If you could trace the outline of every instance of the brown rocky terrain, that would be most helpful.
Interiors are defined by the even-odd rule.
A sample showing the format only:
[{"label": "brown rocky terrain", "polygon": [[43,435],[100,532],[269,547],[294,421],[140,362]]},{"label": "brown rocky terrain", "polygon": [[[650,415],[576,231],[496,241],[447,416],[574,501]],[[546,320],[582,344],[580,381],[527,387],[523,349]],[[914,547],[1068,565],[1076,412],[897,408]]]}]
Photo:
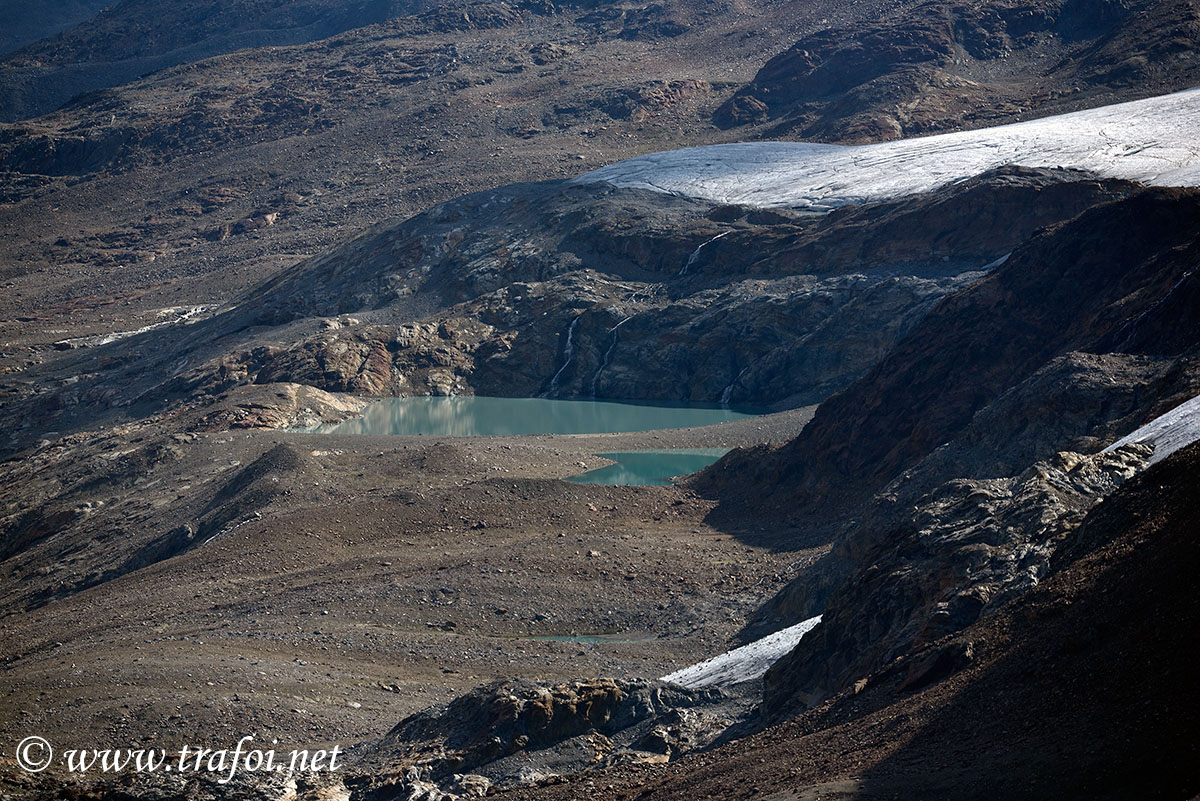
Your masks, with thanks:
[{"label": "brown rocky terrain", "polygon": [[378,222],[409,216],[452,197],[517,181],[565,177],[622,157],[726,137],[706,122],[715,106],[772,53],[773,43],[789,39],[814,20],[781,12],[781,0],[735,6],[566,6],[552,13],[502,4],[460,4],[453,19],[437,9],[353,30],[311,43],[241,50],[161,70],[124,85],[85,94],[57,112],[0,128],[0,279],[5,286],[0,315],[5,370],[18,370],[39,363],[56,339],[137,329],[178,307],[220,306],[287,266],[328,249]]},{"label": "brown rocky terrain", "polygon": [[[1196,499],[1193,490],[1200,453],[1195,445],[1130,479],[1087,513],[1062,539],[1048,571],[1036,586],[967,626],[866,672],[853,686],[791,720],[772,724],[760,732],[669,763],[643,759],[500,791],[499,796],[522,799],[595,797],[603,799],[729,797],[878,799],[916,791],[928,798],[1069,798],[1082,791],[1095,798],[1191,798],[1199,785],[1193,755],[1200,700],[1190,679],[1197,606],[1189,577],[1196,570]],[[562,737],[605,730],[606,711],[625,716],[645,686],[597,682],[543,689],[521,684],[477,690],[450,704],[465,717],[426,713],[408,719],[383,740],[388,750],[506,727],[497,742],[522,744],[521,736]],[[7,788],[31,797],[49,797],[55,790],[43,778],[9,774]],[[355,797],[368,797],[382,774],[375,770],[342,778]],[[473,775],[454,777],[456,793],[495,792]],[[165,799],[206,792],[200,787],[165,790],[160,786],[139,797]],[[558,708],[556,730],[532,724],[536,709]],[[441,792],[420,770],[405,779],[407,789]],[[493,721],[484,727],[454,727],[453,720],[474,721],[479,714]],[[587,722],[585,709],[596,709],[599,716]],[[491,748],[481,740],[464,748]],[[424,732],[410,741],[402,733]]]},{"label": "brown rocky terrain", "polygon": [[5,4],[6,24],[4,31],[0,33],[0,53],[7,53],[66,29],[71,28],[90,18],[107,4],[107,0],[55,0],[51,2],[41,2],[37,0],[11,0]]},{"label": "brown rocky terrain", "polygon": [[[1197,691],[1192,687],[1197,446],[1147,468],[1150,446],[1103,447],[1198,393],[1198,190],[1153,188],[1060,169],[1004,168],[922,194],[816,214],[725,205],[561,179],[627,155],[688,145],[784,135],[847,142],[971,127],[1168,91],[1196,80],[1194,2],[684,2],[179,2],[125,0],[88,23],[4,57],[0,78],[11,122],[0,126],[0,631],[0,795],[22,798],[269,799],[644,798],[1195,798]],[[351,417],[380,396],[470,393],[681,400],[770,405],[776,413],[705,428],[609,435],[476,438],[307,435],[294,429]],[[83,779],[19,771],[8,745],[34,731],[67,746],[230,746],[247,733],[291,747],[347,747],[351,767],[314,782],[280,776],[227,788],[209,777]],[[659,447],[738,447],[706,474],[670,487],[608,487],[560,480],[606,463],[597,453]],[[819,614],[823,619],[759,681],[699,690],[661,683],[658,676]]]},{"label": "brown rocky terrain", "polygon": [[808,416],[788,413],[703,429],[589,437],[452,438],[329,436],[263,431],[178,434],[173,420],[132,433],[115,427],[99,439],[64,441],[3,467],[5,501],[42,496],[44,514],[26,517],[4,561],[4,691],[0,708],[6,738],[32,727],[63,743],[153,738],[163,745],[188,742],[211,747],[252,730],[299,746],[341,743],[346,747],[382,736],[404,717],[489,681],[517,678],[565,681],[584,676],[657,677],[721,649],[761,597],[816,557],[818,551],[785,547],[786,534],[766,520],[744,520],[739,528],[714,529],[701,521],[710,504],[682,488],[607,487],[564,483],[559,479],[604,463],[594,453],[631,447],[708,446],[787,438]]},{"label": "brown rocky terrain", "polygon": [[162,328],[103,344],[63,343],[34,384],[14,376],[7,384],[10,402],[9,447],[20,448],[43,429],[92,425],[100,413],[115,421],[184,404],[197,408],[252,385],[297,384],[363,396],[430,394],[549,395],[794,405],[815,403],[867,372],[940,298],[980,276],[979,270],[1011,250],[1040,227],[1135,190],[1135,185],[1060,171],[1005,170],[917,197],[850,208],[825,216],[724,207],[636,191],[553,183],[510,187],[449,202],[401,223],[382,225],[325,255],[282,272],[228,310],[192,324]]},{"label": "brown rocky terrain", "polygon": [[[353,0],[338,2],[239,0],[217,4],[198,2],[176,2],[167,7],[144,0],[125,0],[104,8],[102,13],[57,35],[33,42],[7,58],[2,68],[4,95],[0,118],[9,121],[35,117],[53,110],[76,95],[121,84],[171,66],[245,48],[298,44],[418,12],[440,4],[423,0],[372,2]],[[66,7],[60,11],[67,19],[80,13]]]},{"label": "brown rocky terrain", "polygon": [[[234,4],[243,14],[233,20],[247,30],[293,33],[314,14],[324,21],[388,18],[316,41],[236,50],[206,59],[187,49],[226,28],[196,13],[196,3],[172,4],[171,14],[147,16],[145,3],[121,2],[100,21],[29,49],[50,66],[99,77],[105,69],[83,59],[119,57],[118,41],[156,53],[184,41],[180,64],[75,98],[59,111],[0,127],[0,274],[7,290],[0,306],[4,369],[21,370],[41,363],[50,344],[68,335],[104,335],[152,324],[174,309],[222,305],[287,266],[327,249],[378,222],[412,214],[461,194],[517,181],[568,176],[622,157],[680,146],[775,135],[767,123],[722,131],[711,123],[712,114],[769,59],[804,36],[873,26],[880,37],[904,38],[915,4],[889,2],[793,4],[779,0],[717,4],[556,4],[453,3],[410,9],[403,4],[314,4],[297,1],[272,5],[266,22],[262,3]],[[1072,101],[1039,106],[1042,113],[1166,91],[1192,82],[1186,48],[1170,57],[1147,57],[1154,75],[1127,82],[1100,75]],[[919,127],[920,132],[961,128],[1029,116],[983,97],[971,97],[969,106],[997,109],[993,120],[973,119],[962,104]],[[880,115],[897,113],[894,100],[857,101],[829,118],[826,141],[862,140],[855,117],[872,102]],[[1179,7],[1139,8],[1128,20],[1155,20],[1181,29],[1147,41],[1187,41],[1192,11]],[[1082,29],[1068,38],[1101,68],[1119,62],[1124,44]],[[923,88],[917,99],[937,105],[954,89]],[[147,32],[138,38],[109,36],[106,26]],[[944,13],[979,15],[974,5]],[[1052,4],[1030,15],[1060,15]],[[1013,69],[1039,70],[1015,57]]]},{"label": "brown rocky terrain", "polygon": [[[1140,468],[1146,452],[1135,447],[1109,456],[1060,455],[1021,473],[1033,460],[1075,444],[1089,452],[1196,391],[1189,330],[1174,324],[1187,310],[1195,194],[1039,171],[1006,170],[932,194],[814,217],[719,207],[607,188],[534,185],[464,198],[399,226],[382,226],[338,251],[281,274],[237,307],[200,322],[60,351],[69,393],[55,392],[56,421],[78,426],[104,402],[109,427],[45,439],[7,464],[5,530],[11,719],[25,726],[68,726],[80,736],[135,736],[163,718],[219,741],[246,726],[295,738],[315,726],[331,741],[378,738],[390,721],[489,679],[652,678],[748,636],[824,611],[828,618],[767,675],[759,723],[720,705],[680,729],[693,702],[682,698],[621,724],[587,716],[563,729],[495,729],[504,747],[484,753],[442,713],[427,713],[398,727],[378,766],[347,777],[350,792],[369,795],[375,786],[458,794],[490,784],[549,783],[595,763],[645,782],[650,774],[620,765],[661,761],[795,713],[816,714],[883,670],[908,694],[976,665],[977,645],[945,641],[988,625],[1041,586],[1087,526],[1088,511]],[[389,394],[344,382],[377,371],[426,351],[421,335],[450,343],[469,324],[506,323],[612,302],[596,289],[607,281],[631,283],[630,302],[650,284],[720,298],[731,271],[710,275],[701,249],[715,220],[747,234],[738,251],[755,282],[827,278],[872,263],[890,264],[883,278],[930,263],[936,241],[972,262],[934,261],[943,275],[966,269],[969,286],[943,294],[789,444],[770,450],[763,443],[788,439],[807,418],[790,414],[691,432],[495,442],[319,437],[252,430],[351,415],[359,401],[325,391]],[[889,487],[851,518],[794,507],[786,524],[762,490],[772,469],[776,502],[838,451],[794,461],[811,436],[852,420],[843,454],[867,447],[911,455],[890,465],[891,483],[859,473],[858,488]],[[558,482],[604,449],[664,440],[676,445],[751,444],[690,486],[720,500],[719,506],[688,489],[582,488]],[[371,360],[319,358],[320,373],[281,373],[277,367],[197,354],[247,352],[230,344],[247,335],[280,343],[335,342],[422,312],[437,324],[404,323],[411,339]],[[543,378],[591,350],[581,322],[567,358],[563,321],[548,328]],[[437,314],[498,292],[544,305],[473,306],[453,324]],[[35,702],[62,668],[63,650],[87,677],[55,690],[53,706]],[[589,681],[574,690],[622,702],[644,690]],[[891,403],[833,416],[850,398],[871,397],[882,380]],[[959,209],[995,210],[996,228],[963,226]],[[487,711],[510,694],[494,688],[467,695]],[[166,374],[154,361],[182,363],[166,394],[150,390]],[[394,703],[358,701],[368,685],[403,697]],[[1010,257],[981,278],[972,270],[1009,248]],[[175,704],[147,687],[192,688]],[[156,624],[129,605],[156,598]],[[712,535],[710,562],[696,561],[697,541]],[[948,445],[913,437],[925,425]],[[120,725],[94,728],[115,707]],[[610,274],[580,268],[601,257]],[[151,784],[140,797],[174,797]],[[407,282],[392,281],[399,253]],[[755,607],[790,579],[764,611]],[[845,726],[873,726],[858,712]],[[338,688],[313,694],[309,680]],[[584,573],[562,574],[574,557]]]},{"label": "brown rocky terrain", "polygon": [[1194,44],[1200,34],[1200,10],[1194,2],[1176,0],[1129,2],[1083,0],[949,3],[936,0],[905,9],[901,20],[890,15],[867,23],[826,28],[804,38],[766,63],[753,80],[720,107],[714,118],[723,128],[766,123],[768,136],[841,141],[871,141],[924,134],[952,127],[978,127],[1130,98],[1164,93],[1195,85],[1200,71]]},{"label": "brown rocky terrain", "polygon": [[1195,755],[1200,698],[1190,677],[1199,609],[1190,577],[1197,567],[1198,502],[1193,489],[1200,466],[1200,450],[1193,446],[1134,478],[1087,514],[1046,581],[967,629],[869,675],[857,686],[794,719],[724,747],[674,763],[584,774],[559,784],[501,794],[515,799],[628,798],[681,799],[747,797],[787,801],[802,799],[881,799],[916,796],[934,799],[1018,798],[1189,799],[1200,791]]}]

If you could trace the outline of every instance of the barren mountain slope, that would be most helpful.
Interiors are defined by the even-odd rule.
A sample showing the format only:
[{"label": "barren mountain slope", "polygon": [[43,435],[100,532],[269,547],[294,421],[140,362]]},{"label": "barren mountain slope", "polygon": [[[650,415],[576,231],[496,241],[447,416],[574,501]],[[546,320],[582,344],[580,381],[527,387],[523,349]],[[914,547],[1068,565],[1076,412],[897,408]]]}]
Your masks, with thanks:
[{"label": "barren mountain slope", "polygon": [[190,0],[165,4],[149,0],[122,0],[99,9],[98,15],[57,35],[27,45],[0,63],[0,119],[10,121],[38,116],[52,110],[77,94],[118,85],[164,68],[243,48],[298,44],[437,6],[436,0],[290,0],[224,0],[218,3]]},{"label": "barren mountain slope", "polygon": [[[91,335],[131,329],[170,318],[176,308],[220,303],[284,267],[390,217],[404,216],[465,192],[522,180],[565,177],[633,154],[704,143],[778,135],[769,122],[723,131],[711,124],[712,113],[766,61],[802,37],[873,26],[880,41],[903,41],[915,23],[911,2],[811,3],[765,0],[714,5],[679,2],[650,5],[455,3],[297,46],[256,48],[175,66],[122,86],[80,96],[59,112],[0,129],[1,180],[0,243],[6,292],[0,314],[8,370],[39,362],[46,346],[66,330]],[[1191,82],[1190,48],[1150,62],[1152,74],[1131,82],[1121,77],[1122,45],[1085,26],[1069,36],[1057,22],[1043,49],[1072,63],[1086,53],[1098,73],[1078,94],[1055,77],[1053,102],[1017,80],[1011,92],[1031,100],[1019,109],[973,95],[904,132],[955,129],[1165,91]],[[911,101],[884,96],[824,112],[829,130],[803,133],[833,141],[864,138],[855,121],[864,113],[907,114]],[[1186,7],[1136,7],[1115,32],[1144,17],[1181,30],[1154,41],[1187,41],[1194,13]],[[152,49],[207,29],[180,28],[140,38],[135,45]],[[1019,74],[1040,73],[1045,63],[998,54],[988,60]],[[973,5],[941,10],[955,31],[987,10]],[[924,87],[917,100],[937,105],[958,90]],[[69,40],[79,46],[109,42],[86,27]],[[1067,12],[1053,4],[1029,8],[1031,15],[1057,19]],[[138,27],[172,24],[173,17],[135,18]],[[882,58],[883,69],[902,76],[909,66]],[[982,104],[995,112],[977,119],[964,109]],[[292,2],[279,25],[310,7]],[[72,45],[62,43],[61,58],[71,62]],[[121,16],[143,7],[127,2]]]},{"label": "barren mountain slope", "polygon": [[351,31],[309,45],[245,50],[164,70],[131,84],[82,96],[60,112],[0,129],[0,277],[8,290],[0,300],[5,359],[11,368],[40,358],[43,348],[68,329],[75,335],[127,330],[157,321],[164,308],[222,303],[283,267],[344,241],[378,221],[406,217],[452,197],[517,181],[565,177],[629,155],[707,141],[724,135],[706,122],[713,109],[781,43],[815,20],[783,12],[782,0],[724,6],[635,8],[566,6],[552,15],[500,4],[474,3],[450,18],[437,10]]},{"label": "barren mountain slope", "polygon": [[90,18],[108,4],[110,0],[5,0],[2,7],[6,20],[5,28],[0,33],[0,54],[4,54],[72,27]]},{"label": "barren mountain slope", "polygon": [[834,26],[805,37],[769,61],[752,80],[718,110],[714,120],[723,127],[764,124],[767,136],[825,140],[870,141],[923,134],[952,127],[977,127],[1012,120],[1186,88],[1200,80],[1200,62],[1194,46],[1200,34],[1200,10],[1194,0],[1007,0],[955,3],[933,0],[907,10],[902,19],[889,17],[848,26]]},{"label": "barren mountain slope", "polygon": [[[0,127],[0,676],[0,737],[227,747],[249,731],[294,747],[345,744],[375,760],[322,788],[274,786],[273,797],[358,800],[487,791],[463,770],[488,772],[508,798],[1188,798],[1198,793],[1195,597],[1198,445],[1157,461],[1142,433],[1116,451],[1104,448],[1185,400],[1158,428],[1190,420],[1200,388],[1200,180],[1196,91],[1023,126],[862,146],[728,141],[793,135],[851,142],[966,128],[1177,89],[1196,79],[1193,0],[692,2],[258,2],[158,4],[128,0],[93,25],[35,45],[0,64],[0,87],[87,73],[102,87],[139,63],[177,63],[141,78],[83,94],[52,113]],[[478,438],[311,435],[289,429],[357,414],[371,397],[470,393],[767,403],[783,411],[713,427],[615,435]],[[663,488],[564,483],[616,448],[733,447],[738,449],[697,480]],[[686,691],[654,680],[751,639],[821,617],[757,685]],[[63,789],[59,772],[27,775],[2,760],[0,795],[182,801],[234,792],[178,777]],[[601,168],[619,158],[710,143]]]},{"label": "barren mountain slope", "polygon": [[[944,300],[878,365],[848,389],[828,399],[802,435],[759,463],[760,453],[750,457],[760,470],[774,469],[776,493],[798,512],[864,499],[959,433],[983,407],[1057,357],[1073,351],[1179,357],[1197,344],[1196,303],[1197,196],[1195,190],[1148,190],[1125,200],[1101,206],[1031,239],[982,281]],[[731,454],[726,466],[735,473],[739,457]],[[764,486],[755,480],[753,493],[760,495]]]},{"label": "barren mountain slope", "polygon": [[2,383],[10,398],[7,448],[24,449],[49,428],[68,431],[187,409],[200,427],[247,426],[289,418],[252,399],[239,419],[205,409],[242,396],[254,386],[293,383],[362,396],[445,394],[640,398],[792,406],[818,402],[870,369],[940,298],[971,281],[1042,226],[1068,219],[1093,205],[1137,191],[1137,185],[1069,172],[1012,169],[993,172],[934,192],[842,210],[824,217],[676,199],[656,193],[550,182],[509,187],[448,202],[402,223],[381,225],[342,247],[284,272],[218,315],[116,337],[64,341],[43,367]]},{"label": "barren mountain slope", "polygon": [[[1200,477],[1200,449],[1195,445],[1143,473],[1095,508],[1069,540],[1073,548],[1048,581],[964,631],[864,678],[863,684],[798,717],[754,736],[667,766],[642,766],[577,777],[560,785],[513,791],[499,797],[518,799],[627,798],[676,799],[747,797],[784,801],[804,799],[982,799],[1009,798],[1186,799],[1200,791],[1195,755],[1200,700],[1190,670],[1200,612],[1190,578],[1200,566],[1196,532],[1200,517],[1194,485]],[[940,656],[970,654],[957,662]]]}]

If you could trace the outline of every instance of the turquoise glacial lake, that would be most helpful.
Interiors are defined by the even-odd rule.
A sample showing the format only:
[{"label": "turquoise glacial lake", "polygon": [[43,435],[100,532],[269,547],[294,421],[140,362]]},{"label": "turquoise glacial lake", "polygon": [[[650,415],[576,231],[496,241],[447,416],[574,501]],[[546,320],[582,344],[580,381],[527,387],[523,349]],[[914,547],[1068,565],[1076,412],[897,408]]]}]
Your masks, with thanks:
[{"label": "turquoise glacial lake", "polygon": [[461,396],[457,397],[423,397],[387,399],[373,403],[364,409],[361,417],[310,429],[312,433],[335,434],[462,436],[490,436],[544,434],[600,434],[704,426],[755,416],[755,410],[696,404],[659,404],[638,402]]},{"label": "turquoise glacial lake", "polygon": [[672,483],[671,479],[697,472],[712,464],[728,452],[729,448],[654,450],[596,454],[617,463],[566,479],[573,482],[623,486],[668,485]]}]

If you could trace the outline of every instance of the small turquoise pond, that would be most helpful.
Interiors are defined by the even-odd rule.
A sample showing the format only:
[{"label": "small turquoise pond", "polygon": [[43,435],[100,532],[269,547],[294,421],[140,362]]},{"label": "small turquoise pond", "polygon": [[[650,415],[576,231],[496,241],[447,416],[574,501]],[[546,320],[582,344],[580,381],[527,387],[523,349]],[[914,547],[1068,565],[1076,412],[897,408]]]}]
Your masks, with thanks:
[{"label": "small turquoise pond", "polygon": [[460,436],[490,436],[544,434],[601,434],[705,426],[754,416],[755,411],[702,404],[660,404],[640,402],[463,396],[459,397],[422,397],[389,399],[373,403],[364,409],[362,417],[309,429],[311,433],[338,434]]},{"label": "small turquoise pond", "polygon": [[617,463],[566,479],[571,482],[623,486],[668,485],[672,483],[671,478],[694,473],[714,463],[728,452],[729,448],[654,450],[596,454]]}]

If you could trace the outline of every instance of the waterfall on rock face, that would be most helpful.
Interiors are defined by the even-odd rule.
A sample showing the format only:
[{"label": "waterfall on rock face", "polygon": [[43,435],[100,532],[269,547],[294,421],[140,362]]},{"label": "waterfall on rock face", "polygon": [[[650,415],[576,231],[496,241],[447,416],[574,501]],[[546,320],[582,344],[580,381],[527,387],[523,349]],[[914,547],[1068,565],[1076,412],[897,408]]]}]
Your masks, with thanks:
[{"label": "waterfall on rock face", "polygon": [[574,353],[574,348],[573,339],[576,328],[582,315],[573,319],[567,330],[567,336],[564,351],[564,361],[559,369],[552,378],[548,389],[543,396],[546,397],[553,395],[557,390],[559,380],[566,369],[570,364],[573,359]]},{"label": "waterfall on rock face", "polygon": [[690,256],[678,275],[682,276],[686,275],[691,267],[698,261],[701,251],[710,244],[734,232],[732,229],[715,236],[699,245]]},{"label": "waterfall on rock face", "polygon": [[617,330],[626,322],[633,317],[628,315],[609,330],[611,341],[591,382],[591,397],[595,399],[598,382],[602,374],[609,364],[618,341],[618,335]]},{"label": "waterfall on rock face", "polygon": [[740,371],[736,377],[724,390],[721,396],[720,402],[723,406],[729,404],[735,386],[748,371],[750,368],[747,366]]},{"label": "waterfall on rock face", "polygon": [[1171,298],[1177,290],[1191,278],[1195,270],[1188,270],[1169,290],[1152,305],[1131,321],[1126,323],[1118,333],[1128,330],[1130,333],[1124,339],[1118,347],[1120,351],[1124,351],[1133,341],[1138,331],[1139,326],[1144,320],[1149,318]]}]

